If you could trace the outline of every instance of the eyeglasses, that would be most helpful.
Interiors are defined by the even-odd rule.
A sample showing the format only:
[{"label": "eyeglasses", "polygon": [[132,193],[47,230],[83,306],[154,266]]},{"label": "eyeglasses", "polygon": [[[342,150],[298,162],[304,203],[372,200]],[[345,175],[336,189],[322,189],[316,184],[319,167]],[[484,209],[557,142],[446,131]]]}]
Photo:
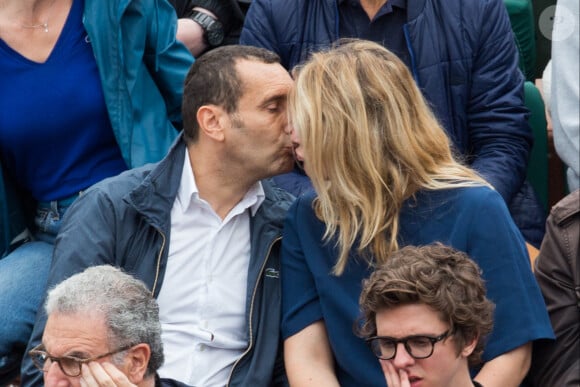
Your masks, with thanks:
[{"label": "eyeglasses", "polygon": [[415,359],[424,359],[429,357],[433,354],[435,342],[436,343],[443,340],[452,334],[449,330],[436,337],[418,335],[405,337],[400,339],[384,336],[378,336],[367,338],[366,341],[375,355],[380,359],[385,360],[391,360],[396,356],[398,343],[403,343],[404,346],[409,355]]},{"label": "eyeglasses", "polygon": [[45,351],[42,344],[29,351],[29,355],[37,368],[43,372],[47,372],[52,362],[56,362],[64,374],[70,377],[76,377],[80,375],[82,365],[102,358],[122,352],[131,348],[132,345],[122,347],[114,351],[101,355],[85,359],[78,358],[74,356],[68,356],[58,357],[52,356]]}]

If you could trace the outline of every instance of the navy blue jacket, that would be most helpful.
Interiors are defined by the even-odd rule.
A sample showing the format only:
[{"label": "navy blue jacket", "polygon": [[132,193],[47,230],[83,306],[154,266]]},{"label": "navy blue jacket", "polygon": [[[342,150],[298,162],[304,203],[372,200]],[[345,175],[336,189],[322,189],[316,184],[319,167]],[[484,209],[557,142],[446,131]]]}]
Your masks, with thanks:
[{"label": "navy blue jacket", "polygon": [[[98,183],[81,195],[68,210],[56,241],[54,255],[47,287],[51,288],[65,279],[91,266],[110,264],[121,268],[146,283],[156,298],[163,283],[168,257],[170,229],[170,213],[180,184],[186,148],[181,138],[161,162],[128,171]],[[263,181],[265,200],[250,221],[251,243],[251,257],[248,271],[247,318],[249,346],[231,370],[228,386],[258,386],[285,385],[286,381],[279,346],[279,332],[281,301],[279,273],[280,261],[281,233],[285,216],[293,198],[290,194],[274,186],[271,182]],[[24,386],[38,385],[41,376],[30,360],[25,358],[22,378]],[[29,349],[40,343],[46,320],[45,312],[40,309],[29,345]]]},{"label": "navy blue jacket", "polygon": [[[545,215],[530,184],[524,182],[533,135],[527,122],[528,110],[524,104],[523,76],[518,68],[518,54],[508,15],[502,0],[408,0],[407,5],[407,21],[403,31],[411,59],[411,70],[418,85],[451,139],[460,157],[489,181],[505,200],[518,227],[528,241],[539,247],[543,236]],[[288,70],[307,59],[310,53],[329,48],[339,37],[339,21],[338,0],[253,0],[247,15],[240,39],[241,44],[260,46],[278,53]],[[275,177],[277,183],[297,196],[313,186],[302,172],[295,169],[293,173]]]}]

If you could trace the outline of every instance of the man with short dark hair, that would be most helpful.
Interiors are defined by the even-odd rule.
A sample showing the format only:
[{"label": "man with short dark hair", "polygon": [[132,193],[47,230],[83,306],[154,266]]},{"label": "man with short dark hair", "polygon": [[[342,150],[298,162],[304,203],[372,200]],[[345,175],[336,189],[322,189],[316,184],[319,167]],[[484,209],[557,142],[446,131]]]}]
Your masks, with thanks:
[{"label": "man with short dark hair", "polygon": [[[231,45],[211,50],[193,64],[186,78],[183,101],[184,133],[160,163],[129,171],[99,184],[86,191],[70,209],[56,242],[48,285],[53,285],[89,266],[104,264],[120,266],[146,283],[159,302],[166,362],[158,374],[192,385],[223,385],[266,386],[286,383],[282,362],[278,355],[280,308],[279,257],[282,222],[293,197],[264,179],[291,169],[293,164],[292,147],[286,112],[286,96],[293,84],[288,72],[278,63],[278,56],[264,49]],[[39,314],[29,347],[37,345],[45,323],[45,315]],[[25,364],[24,382],[30,376]]]}]

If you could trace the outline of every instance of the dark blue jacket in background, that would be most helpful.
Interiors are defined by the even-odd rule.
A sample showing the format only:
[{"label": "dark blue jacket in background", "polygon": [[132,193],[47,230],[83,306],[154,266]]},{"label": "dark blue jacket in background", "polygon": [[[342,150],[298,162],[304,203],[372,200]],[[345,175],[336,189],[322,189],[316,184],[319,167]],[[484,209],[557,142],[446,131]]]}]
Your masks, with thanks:
[{"label": "dark blue jacket in background", "polygon": [[[491,183],[513,210],[512,199],[521,189],[525,178],[528,158],[533,139],[532,133],[527,121],[528,111],[524,104],[523,76],[518,68],[518,54],[508,15],[502,0],[408,0],[407,5],[407,21],[404,32],[411,59],[411,70],[416,81],[458,151],[467,163],[481,174]],[[289,69],[308,58],[309,53],[329,48],[339,37],[339,13],[337,0],[253,0],[247,15],[240,40],[241,44],[259,46],[272,50],[281,56],[283,65]],[[534,235],[525,235],[526,239],[539,243],[543,235],[543,212],[532,192],[528,192],[523,204],[518,200],[516,214],[511,213],[521,230],[523,222],[537,226],[541,230]],[[297,195],[311,186],[307,178],[296,172],[278,179],[279,184]]]}]

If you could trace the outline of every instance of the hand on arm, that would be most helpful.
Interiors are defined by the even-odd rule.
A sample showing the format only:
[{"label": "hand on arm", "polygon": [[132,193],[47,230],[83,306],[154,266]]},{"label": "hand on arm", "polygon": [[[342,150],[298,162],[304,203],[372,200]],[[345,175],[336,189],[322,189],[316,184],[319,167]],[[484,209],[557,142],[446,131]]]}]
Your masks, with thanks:
[{"label": "hand on arm", "polygon": [[284,357],[286,370],[290,385],[299,387],[304,386],[312,386],[321,387],[340,386],[334,372],[334,361],[325,326],[323,321],[318,321],[303,329],[299,332],[285,340],[284,345]]},{"label": "hand on arm", "polygon": [[[176,38],[184,44],[190,51],[194,57],[197,57],[207,49],[208,47],[204,39],[204,31],[200,24],[199,24],[188,17],[178,19],[178,25]],[[218,19],[216,15],[208,10],[200,7],[196,7],[192,10],[206,13],[216,19]]]},{"label": "hand on arm", "polygon": [[532,343],[529,342],[513,350],[503,354],[485,363],[480,371],[474,379],[485,387],[518,387],[521,383],[528,371],[531,363]]},{"label": "hand on arm", "polygon": [[182,18],[178,20],[178,24],[176,38],[184,44],[192,54],[194,57],[198,57],[206,48],[203,38],[203,29],[199,24],[188,18]]}]

